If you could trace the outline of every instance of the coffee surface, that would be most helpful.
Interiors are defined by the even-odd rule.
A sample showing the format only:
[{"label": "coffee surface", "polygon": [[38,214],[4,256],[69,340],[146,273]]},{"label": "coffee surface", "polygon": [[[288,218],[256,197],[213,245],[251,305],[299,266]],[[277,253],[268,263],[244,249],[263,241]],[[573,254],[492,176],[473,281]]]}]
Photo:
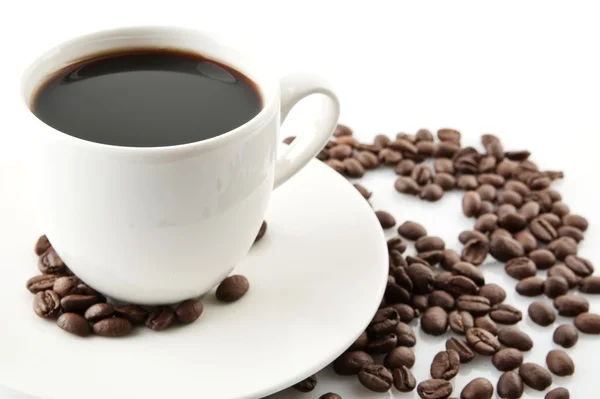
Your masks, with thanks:
[{"label": "coffee surface", "polygon": [[60,70],[48,78],[38,89],[33,98],[32,111],[42,121],[63,133],[89,141],[111,145],[137,147],[153,147],[178,145],[209,139],[227,132],[246,123],[259,113],[262,107],[262,100],[253,82],[241,73],[231,68],[204,58],[197,54],[165,49],[133,49],[94,56]]}]

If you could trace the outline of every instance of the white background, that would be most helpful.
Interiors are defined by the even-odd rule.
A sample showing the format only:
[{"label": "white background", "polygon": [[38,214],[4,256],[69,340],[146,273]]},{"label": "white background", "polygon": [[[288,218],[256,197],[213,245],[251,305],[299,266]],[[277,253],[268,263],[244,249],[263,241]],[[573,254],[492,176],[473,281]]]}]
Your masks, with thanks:
[{"label": "white background", "polygon": [[[342,121],[353,127],[360,138],[369,139],[376,133],[414,132],[419,128],[455,127],[461,130],[467,143],[476,144],[480,133],[490,132],[502,135],[507,149],[529,148],[541,167],[565,170],[567,179],[558,186],[571,209],[592,219],[592,226],[579,253],[598,262],[594,249],[598,244],[597,176],[600,91],[600,26],[594,2],[482,2],[316,1],[160,1],[101,1],[18,1],[3,4],[0,14],[0,132],[2,157],[17,157],[27,146],[20,138],[18,111],[22,106],[18,93],[19,76],[25,66],[42,51],[76,35],[103,28],[140,24],[161,24],[187,26],[228,35],[248,51],[256,52],[282,74],[293,69],[310,69],[327,77],[336,86],[342,105]],[[458,213],[458,197],[433,205],[408,200],[392,191],[393,174],[380,173],[366,183],[375,190],[374,206],[392,211],[399,220],[412,219],[424,222],[432,232],[453,243],[458,232],[469,225]],[[577,375],[572,381],[561,379],[573,392],[572,397],[583,398],[592,388],[597,373],[592,354],[600,352],[600,343],[588,344],[571,351],[577,363]],[[314,398],[330,389],[345,394],[344,398],[362,396],[366,392],[350,383],[323,379],[312,394],[297,396]],[[442,347],[440,340],[429,340],[417,347],[417,379],[425,378],[432,355]],[[528,358],[541,363],[550,345],[550,331],[532,328],[540,345]],[[456,390],[478,373],[473,367],[456,380]],[[515,283],[491,274],[511,289]],[[292,391],[278,395],[278,399],[297,397]],[[528,397],[543,397],[527,390]],[[441,210],[448,208],[453,215],[449,217]],[[600,302],[596,301],[594,309],[600,312]],[[372,398],[388,398],[386,393]]]}]

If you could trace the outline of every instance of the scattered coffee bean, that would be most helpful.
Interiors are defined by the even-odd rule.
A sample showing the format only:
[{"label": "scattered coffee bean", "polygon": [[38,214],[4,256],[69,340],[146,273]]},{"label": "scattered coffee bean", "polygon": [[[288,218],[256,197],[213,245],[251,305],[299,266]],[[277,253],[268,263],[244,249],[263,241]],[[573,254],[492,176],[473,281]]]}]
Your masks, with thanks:
[{"label": "scattered coffee bean", "polygon": [[534,363],[525,363],[520,366],[519,371],[519,375],[524,383],[526,385],[535,390],[542,391],[546,390],[552,383],[552,377],[549,371],[542,367]]},{"label": "scattered coffee bean", "polygon": [[499,342],[503,345],[509,347],[517,349],[521,351],[530,351],[533,347],[533,340],[529,336],[529,335],[515,327],[504,327],[499,330],[497,334]]},{"label": "scattered coffee bean", "polygon": [[459,176],[458,176],[457,180],[457,184],[456,184],[459,189],[466,190],[474,190],[478,188],[479,184],[475,176],[471,175],[464,174]]},{"label": "scattered coffee bean", "polygon": [[345,168],[345,173],[348,177],[355,178],[359,178],[365,175],[365,169],[359,161],[353,158],[347,158],[342,161]]},{"label": "scattered coffee bean", "polygon": [[559,237],[569,237],[573,239],[578,243],[584,239],[584,237],[583,232],[576,228],[571,226],[562,226],[558,228],[557,232]]},{"label": "scattered coffee bean", "polygon": [[112,304],[104,303],[97,303],[88,308],[85,312],[84,316],[87,321],[92,322],[96,322],[105,318],[112,316],[115,312],[114,306]]},{"label": "scattered coffee bean", "polygon": [[393,369],[392,372],[393,377],[393,381],[395,388],[402,392],[409,392],[413,390],[416,386],[416,380],[414,376],[410,370],[405,366],[401,366],[403,367]]},{"label": "scattered coffee bean", "polygon": [[395,168],[395,172],[397,175],[404,176],[410,176],[415,165],[416,165],[414,161],[410,159],[405,159],[398,161]]},{"label": "scattered coffee bean", "polygon": [[319,399],[343,399],[339,395],[335,393],[330,392],[325,394],[324,394],[319,397]]},{"label": "scattered coffee bean", "polygon": [[497,384],[497,392],[498,396],[502,399],[518,399],[522,397],[524,389],[523,381],[517,372],[513,371],[509,371],[502,374]]},{"label": "scattered coffee bean", "polygon": [[68,295],[77,294],[82,294],[78,288],[81,282],[78,277],[74,276],[65,276],[57,279],[56,280],[53,286],[53,290],[61,297],[64,297]]},{"label": "scattered coffee bean", "polygon": [[568,376],[574,374],[575,368],[574,362],[571,358],[565,351],[558,349],[552,350],[547,354],[546,361],[549,370],[555,375],[563,377]]},{"label": "scattered coffee bean", "polygon": [[363,331],[360,335],[355,341],[348,349],[348,351],[362,351],[366,350],[369,340],[366,331]]},{"label": "scattered coffee bean", "polygon": [[540,301],[537,301],[530,304],[528,310],[528,314],[531,320],[537,324],[544,327],[548,326],[552,324],[556,321],[556,313],[550,306],[545,303]]},{"label": "scattered coffee bean", "polygon": [[384,358],[383,363],[386,367],[390,369],[399,368],[405,365],[408,369],[412,368],[415,362],[415,355],[413,351],[408,347],[398,346],[390,351]]},{"label": "scattered coffee bean", "polygon": [[520,257],[511,259],[506,263],[505,268],[505,272],[510,276],[516,279],[521,280],[525,278],[535,276],[537,271],[535,263],[526,257]]},{"label": "scattered coffee bean", "polygon": [[473,230],[474,231],[464,231],[459,234],[459,240],[462,244],[466,244],[473,239],[476,239],[489,242],[489,240],[485,234],[481,232]]},{"label": "scattered coffee bean", "polygon": [[58,277],[57,275],[53,274],[43,274],[30,278],[26,283],[26,287],[31,293],[35,294],[42,291],[50,290],[53,288],[54,284]]},{"label": "scattered coffee bean", "polygon": [[[534,201],[528,201],[523,204],[520,208],[518,212],[525,218],[527,222],[531,222],[534,218],[538,216],[540,211],[540,207],[538,203]],[[521,197],[522,198],[521,194],[516,193]],[[507,193],[512,191],[505,191]]]},{"label": "scattered coffee bean", "polygon": [[411,280],[413,284],[413,291],[418,294],[427,294],[433,291],[433,282],[434,278],[433,273],[430,267],[426,265],[419,263],[413,263],[407,268],[407,273]]},{"label": "scattered coffee bean", "polygon": [[524,250],[521,244],[517,241],[512,238],[500,236],[492,237],[490,244],[490,253],[493,257],[502,262],[506,262],[513,258],[520,257],[524,255]]},{"label": "scattered coffee bean", "polygon": [[405,323],[410,323],[417,315],[415,312],[414,308],[407,304],[399,303],[401,304],[395,304],[388,306],[391,308],[395,309],[399,316],[401,321]]},{"label": "scattered coffee bean", "polygon": [[385,211],[380,210],[375,212],[376,215],[383,229],[388,229],[394,227],[396,223],[395,218],[389,213]]},{"label": "scattered coffee bean", "polygon": [[382,336],[376,337],[369,341],[366,348],[366,352],[373,354],[384,354],[389,352],[397,346],[398,339],[395,333],[390,333]]},{"label": "scattered coffee bean", "polygon": [[589,311],[589,302],[585,298],[581,296],[569,295],[563,295],[554,299],[553,305],[558,311],[559,315],[569,317],[574,317],[582,313],[585,313]]},{"label": "scattered coffee bean", "polygon": [[249,283],[246,277],[239,275],[233,275],[228,277],[221,282],[217,288],[216,292],[216,296],[218,300],[225,302],[233,302],[238,300],[245,295],[249,288]]},{"label": "scattered coffee bean", "polygon": [[393,377],[390,371],[382,365],[365,365],[358,374],[358,378],[361,384],[368,389],[375,392],[387,392],[391,388],[393,381]]},{"label": "scattered coffee bean", "polygon": [[420,382],[417,387],[417,392],[421,399],[447,399],[451,394],[453,389],[450,382],[442,379],[431,379]]},{"label": "scattered coffee bean", "polygon": [[479,216],[474,226],[475,230],[485,233],[495,230],[499,226],[497,225],[498,217],[494,214],[487,213],[489,214],[484,214]]},{"label": "scattered coffee bean", "polygon": [[446,292],[441,290],[437,290],[432,292],[429,296],[428,301],[428,305],[431,307],[438,306],[443,308],[444,310],[449,311],[453,310],[455,306],[455,300],[453,296]]},{"label": "scattered coffee bean", "polygon": [[491,399],[493,395],[494,388],[490,381],[484,378],[475,378],[464,387],[461,393],[460,399]]},{"label": "scattered coffee bean", "polygon": [[293,385],[293,388],[301,392],[311,392],[316,387],[317,383],[317,379],[315,375],[312,375],[307,378]]},{"label": "scattered coffee bean", "polygon": [[423,252],[435,250],[443,250],[445,247],[445,243],[441,238],[434,236],[423,236],[416,240],[414,245],[417,252]]},{"label": "scattered coffee bean", "polygon": [[547,399],[570,399],[570,394],[568,390],[564,388],[560,387],[552,390],[547,393],[544,398]]},{"label": "scattered coffee bean", "polygon": [[502,303],[493,306],[490,312],[491,319],[498,323],[503,324],[515,324],[522,320],[522,315],[521,311],[511,305],[506,304]]},{"label": "scattered coffee bean", "polygon": [[467,330],[474,327],[474,320],[473,316],[469,313],[465,311],[454,311],[449,314],[449,323],[450,329],[454,332],[458,334],[464,335]]},{"label": "scattered coffee bean", "polygon": [[46,235],[45,234],[41,236],[40,236],[36,242],[34,248],[35,253],[39,256],[40,256],[45,252],[51,247],[51,245]]},{"label": "scattered coffee bean", "polygon": [[464,215],[468,217],[472,217],[477,215],[481,206],[481,198],[478,192],[474,191],[469,191],[464,194],[462,202],[462,206]]},{"label": "scattered coffee bean", "polygon": [[379,150],[378,157],[380,162],[386,165],[393,165],[391,166],[398,164],[402,159],[402,155],[401,153],[388,148],[383,148],[380,152]]},{"label": "scattered coffee bean", "polygon": [[379,160],[377,155],[372,152],[363,150],[358,152],[354,156],[360,163],[365,169],[369,170],[376,169],[379,165]]},{"label": "scattered coffee bean", "polygon": [[577,242],[570,237],[560,237],[547,244],[546,248],[554,253],[557,259],[563,260],[570,255],[576,255],[578,250]]},{"label": "scattered coffee bean", "polygon": [[488,331],[494,335],[497,335],[498,328],[495,322],[488,316],[483,316],[481,317],[477,317],[474,319],[474,323],[475,327],[480,328],[481,328]]},{"label": "scattered coffee bean", "polygon": [[178,305],[175,309],[175,315],[178,321],[183,324],[188,324],[193,322],[199,318],[203,311],[203,306],[200,300],[196,299],[191,299],[183,302]]},{"label": "scattered coffee bean", "polygon": [[459,356],[457,352],[453,350],[445,350],[447,351],[438,352],[435,356],[431,364],[430,369],[431,378],[438,379],[450,380],[457,375],[460,368],[460,361]]},{"label": "scattered coffee bean", "polygon": [[363,366],[375,364],[373,358],[367,353],[363,351],[348,351],[339,356],[333,363],[333,370],[339,375],[353,375],[357,374],[361,370]]},{"label": "scattered coffee bean", "polygon": [[575,318],[574,323],[575,327],[580,331],[586,334],[593,334],[595,335],[600,334],[600,315],[592,313],[581,313]]},{"label": "scattered coffee bean", "polygon": [[582,279],[579,284],[579,289],[582,293],[593,294],[600,294],[600,276],[589,276]]},{"label": "scattered coffee bean", "polygon": [[560,264],[551,267],[548,271],[548,277],[558,276],[563,277],[567,282],[570,288],[576,287],[581,279],[570,269],[564,265]]},{"label": "scattered coffee bean", "polygon": [[438,306],[434,306],[436,307],[431,307],[425,310],[421,319],[421,328],[425,333],[436,336],[443,335],[441,334],[445,333],[448,327],[448,315],[444,309]]},{"label": "scattered coffee bean", "polygon": [[330,157],[334,159],[343,160],[349,157],[352,153],[352,148],[350,145],[344,144],[339,144],[329,149]]},{"label": "scattered coffee bean", "polygon": [[535,249],[529,253],[529,257],[536,265],[537,269],[548,269],[556,263],[556,258],[553,253],[546,249]]},{"label": "scattered coffee bean", "polygon": [[483,263],[489,251],[490,247],[488,240],[483,240],[475,238],[468,241],[465,245],[461,254],[461,259],[467,262],[471,263],[475,265],[479,265]]},{"label": "scattered coffee bean", "polygon": [[447,249],[443,250],[443,255],[441,263],[442,268],[445,270],[452,270],[453,265],[460,261],[460,257],[456,251],[452,249]]},{"label": "scattered coffee bean", "polygon": [[577,256],[573,255],[569,255],[564,258],[565,264],[568,268],[572,270],[576,275],[583,277],[587,277],[593,274],[594,270],[594,267],[590,261],[584,258]]},{"label": "scattered coffee bean", "polygon": [[497,338],[488,331],[480,328],[474,327],[476,328],[469,329],[466,334],[466,338],[469,345],[476,353],[487,356],[490,356],[497,352],[500,348],[500,343]]},{"label": "scattered coffee bean", "polygon": [[[509,180],[505,183],[504,190],[507,191],[514,191],[518,193],[523,197],[527,196],[530,192],[529,187],[523,183],[517,180]],[[511,162],[506,163],[513,169],[518,165]],[[502,165],[502,167],[507,168],[507,165]],[[507,177],[505,174],[499,173],[505,177]],[[512,170],[509,175],[509,177],[512,173]]]},{"label": "scattered coffee bean", "polygon": [[[515,206],[516,207],[520,207],[523,203],[523,197],[518,193],[514,191],[504,191],[498,198],[498,203],[499,205],[506,204],[510,204]],[[522,212],[518,212],[524,217],[527,218],[528,215],[526,215]]]},{"label": "scattered coffee bean", "polygon": [[333,134],[336,137],[348,136],[352,136],[353,132],[352,131],[348,126],[341,124],[337,124]]},{"label": "scattered coffee bean", "polygon": [[557,344],[565,348],[571,348],[577,343],[578,339],[578,333],[576,328],[572,325],[561,325],[557,327],[553,334],[553,341]]},{"label": "scattered coffee bean", "polygon": [[489,283],[491,284],[486,284],[481,287],[478,294],[483,297],[487,298],[492,306],[503,302],[506,298],[506,293],[504,289],[498,285],[493,283]]},{"label": "scattered coffee bean", "polygon": [[75,313],[63,313],[57,320],[58,327],[72,334],[83,337],[88,336],[90,332],[90,327],[88,323],[83,316]]},{"label": "scattered coffee bean", "polygon": [[557,233],[555,228],[545,219],[538,217],[531,221],[529,227],[532,234],[538,239],[545,242],[549,242],[553,240],[558,237],[558,233]]},{"label": "scattered coffee bean", "polygon": [[371,197],[372,193],[366,189],[363,185],[356,183],[354,186],[364,198],[368,200]]},{"label": "scattered coffee bean", "polygon": [[475,355],[474,353],[466,341],[456,338],[452,337],[447,340],[445,344],[446,349],[455,351],[458,355],[461,363],[467,363],[474,359]]},{"label": "scattered coffee bean", "polygon": [[554,299],[555,298],[566,294],[569,289],[569,285],[566,279],[560,276],[552,276],[548,277],[544,283],[544,294],[550,298]]},{"label": "scattered coffee bean", "polygon": [[488,201],[482,201],[478,216],[480,216],[484,214],[489,214],[494,213],[495,209],[495,205],[492,202]]},{"label": "scattered coffee bean", "polygon": [[396,310],[390,307],[389,307],[378,310],[372,320],[367,329],[368,332],[375,335],[380,335],[389,333],[394,331],[397,325],[400,320],[400,317]]},{"label": "scattered coffee bean", "polygon": [[103,319],[93,324],[93,330],[95,334],[106,337],[120,337],[124,336],[128,334],[132,331],[133,327],[130,321],[123,318],[116,317],[112,317]]},{"label": "scattered coffee bean", "polygon": [[467,277],[458,275],[454,275],[447,280],[445,285],[444,290],[457,297],[463,295],[472,295],[478,293],[478,286],[472,280]]},{"label": "scattered coffee bean", "polygon": [[424,227],[417,223],[408,221],[398,227],[398,231],[399,235],[406,239],[411,240],[416,240],[422,237],[427,235],[427,232]]},{"label": "scattered coffee bean", "polygon": [[536,239],[530,232],[526,230],[522,230],[514,234],[514,239],[521,244],[525,252],[528,253],[534,250],[538,247],[538,243]]},{"label": "scattered coffee bean", "polygon": [[62,260],[51,246],[40,256],[38,263],[38,267],[40,271],[44,274],[55,274],[64,273],[66,269],[66,266]]},{"label": "scattered coffee bean", "polygon": [[520,295],[529,297],[538,296],[542,294],[544,289],[544,279],[537,276],[533,276],[520,280],[516,286],[516,290]]},{"label": "scattered coffee bean", "polygon": [[139,325],[144,324],[148,316],[148,312],[144,309],[139,306],[135,305],[119,305],[114,307],[116,314],[120,317],[124,318],[128,320],[135,325]]},{"label": "scattered coffee bean", "polygon": [[484,316],[489,313],[491,308],[490,303],[488,299],[482,296],[476,295],[460,295],[457,300],[456,303],[458,310],[467,312],[476,317]]},{"label": "scattered coffee bean", "polygon": [[395,335],[397,338],[397,345],[409,347],[414,347],[416,344],[416,337],[412,327],[405,323],[399,322],[397,326],[396,325]]},{"label": "scattered coffee bean", "polygon": [[171,325],[175,317],[174,313],[172,308],[168,306],[163,306],[149,313],[145,322],[146,326],[151,329],[156,331],[160,331],[165,329]]},{"label": "scattered coffee bean", "polygon": [[587,229],[589,224],[587,220],[581,216],[574,214],[568,214],[564,216],[563,215],[562,221],[564,225],[568,226],[572,226],[578,229],[584,233]]},{"label": "scattered coffee bean", "polygon": [[460,144],[461,137],[461,133],[458,131],[454,129],[448,128],[442,128],[437,131],[437,137],[442,141],[446,142],[450,142],[458,144]]},{"label": "scattered coffee bean", "polygon": [[60,302],[62,308],[64,312],[84,313],[88,308],[97,303],[101,302],[101,298],[100,298],[95,295],[86,295],[74,294],[72,295],[68,295],[62,298]]},{"label": "scattered coffee bean", "polygon": [[524,358],[522,353],[520,350],[513,348],[503,348],[493,355],[492,360],[492,364],[500,371],[510,371],[515,369],[519,367],[523,362]]},{"label": "scattered coffee bean", "polygon": [[490,236],[491,239],[494,239],[498,237],[509,238],[513,238],[511,233],[507,230],[503,228],[498,228],[491,233]]}]

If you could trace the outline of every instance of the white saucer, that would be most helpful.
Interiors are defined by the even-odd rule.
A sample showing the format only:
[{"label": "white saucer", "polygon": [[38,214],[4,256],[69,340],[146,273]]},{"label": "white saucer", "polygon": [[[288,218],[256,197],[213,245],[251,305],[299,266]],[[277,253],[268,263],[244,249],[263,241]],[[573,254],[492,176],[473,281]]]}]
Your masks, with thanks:
[{"label": "white saucer", "polygon": [[30,201],[23,193],[24,184],[18,166],[1,164],[0,175],[4,184],[3,196],[0,200],[0,243],[3,247],[0,284],[2,304],[0,308],[0,386],[47,399],[164,398],[188,399],[255,398],[265,396],[291,385],[321,369],[346,349],[363,330],[376,310],[385,287],[388,267],[384,234],[370,206],[346,180],[320,162],[314,160],[304,170],[274,193],[267,217],[268,233],[234,271],[248,276],[251,286],[249,293],[237,303],[225,305],[216,302],[212,293],[203,300],[205,308],[202,318],[192,325],[156,333],[141,327],[133,336],[117,339],[91,337],[83,339],[67,334],[50,322],[36,317],[31,306],[33,297],[24,287],[26,280],[37,272],[32,246],[43,229],[28,216],[28,211],[39,199]]}]

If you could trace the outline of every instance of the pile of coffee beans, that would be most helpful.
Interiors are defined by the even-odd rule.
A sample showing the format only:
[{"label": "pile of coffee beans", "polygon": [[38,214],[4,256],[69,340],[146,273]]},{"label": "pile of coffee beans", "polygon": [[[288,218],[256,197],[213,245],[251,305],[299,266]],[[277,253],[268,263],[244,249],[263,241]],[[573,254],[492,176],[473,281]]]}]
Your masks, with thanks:
[{"label": "pile of coffee beans", "polygon": [[[72,334],[83,337],[93,334],[106,337],[119,337],[129,335],[135,326],[144,325],[153,331],[160,331],[176,324],[189,324],[197,320],[203,312],[203,305],[199,299],[189,299],[173,306],[140,306],[133,304],[112,304],[105,296],[91,288],[71,272],[67,266],[57,254],[46,236],[42,235],[35,244],[34,251],[39,256],[38,267],[42,274],[33,277],[27,281],[26,288],[34,295],[33,310],[40,318],[55,319],[57,326]],[[216,289],[216,297],[219,301],[234,302],[243,297],[249,289],[249,283],[246,277],[239,275],[231,275],[223,280]],[[263,238],[267,230],[267,223],[263,222],[254,243]]]},{"label": "pile of coffee beans", "polygon": [[[534,341],[516,326],[526,316],[539,326],[551,326],[558,315],[573,318],[573,323],[558,326],[553,333],[553,341],[567,350],[577,343],[579,333],[600,335],[600,315],[589,313],[589,304],[583,294],[600,294],[600,276],[593,276],[594,267],[590,261],[578,255],[578,244],[584,237],[589,222],[583,217],[573,213],[557,191],[551,188],[553,181],[563,178],[563,172],[540,170],[530,158],[528,150],[506,151],[498,137],[491,134],[481,135],[482,151],[470,146],[462,147],[460,131],[447,128],[437,130],[437,140],[429,130],[421,129],[415,134],[399,133],[393,138],[380,134],[370,143],[362,143],[355,139],[349,126],[338,125],[333,138],[316,157],[347,178],[360,178],[368,171],[384,167],[393,167],[397,175],[394,187],[398,192],[428,201],[438,201],[450,190],[463,190],[462,214],[474,220],[473,229],[461,232],[458,238],[463,247],[460,252],[447,248],[441,238],[429,235],[425,227],[413,221],[398,223],[391,213],[381,210],[374,211],[383,229],[397,228],[398,235],[388,240],[389,272],[387,287],[379,309],[366,329],[351,347],[333,363],[333,370],[341,376],[356,375],[362,385],[375,392],[385,392],[392,389],[407,393],[415,389],[422,399],[447,399],[455,389],[450,382],[460,371],[460,366],[473,360],[476,356],[489,358],[493,366],[503,373],[495,385],[497,397],[515,399],[523,396],[524,386],[540,391],[548,390],[555,376],[566,376],[574,373],[574,363],[565,350],[554,350],[547,354],[546,366],[524,362],[523,352],[532,350]],[[418,382],[410,371],[415,359],[416,336],[409,323],[420,317],[420,329],[428,335],[441,336],[451,331],[456,335],[448,338],[444,350],[431,359],[430,379]],[[507,275],[518,281],[515,292],[524,297],[549,297],[553,306],[536,299],[525,312],[505,302],[506,293],[502,287],[486,282],[481,265],[490,256],[503,263]],[[476,378],[462,388],[460,399],[491,399],[494,393],[494,384],[483,378]],[[546,394],[546,399],[567,399],[570,393],[564,388],[556,388]],[[317,379],[313,376],[294,387],[304,392],[314,389]],[[367,201],[373,194],[365,187],[356,181],[354,186]],[[413,241],[416,253],[407,254],[407,241]],[[289,136],[284,142],[291,143],[294,138]],[[330,393],[321,397],[340,397]]]}]

